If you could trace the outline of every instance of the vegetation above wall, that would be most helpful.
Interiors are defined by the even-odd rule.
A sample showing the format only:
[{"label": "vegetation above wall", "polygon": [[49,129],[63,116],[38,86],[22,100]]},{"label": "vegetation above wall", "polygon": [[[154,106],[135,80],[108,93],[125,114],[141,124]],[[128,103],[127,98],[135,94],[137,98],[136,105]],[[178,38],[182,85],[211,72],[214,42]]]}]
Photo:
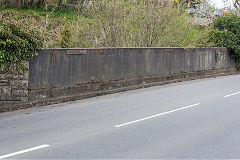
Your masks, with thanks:
[{"label": "vegetation above wall", "polygon": [[21,71],[24,69],[22,65],[22,62],[29,60],[31,57],[37,54],[37,48],[41,48],[42,44],[40,37],[38,36],[36,31],[31,31],[27,30],[27,28],[24,29],[23,27],[18,25],[19,24],[8,23],[0,21],[0,70],[4,70],[9,68],[13,66],[13,64],[16,64],[19,71]]},{"label": "vegetation above wall", "polygon": [[232,57],[236,60],[237,64],[237,68],[240,69],[240,17],[236,14],[228,14],[230,15],[222,16],[221,16],[214,20],[213,25],[213,29],[210,31],[209,36],[209,42],[213,43],[214,46],[221,47],[227,47],[230,51],[232,55]]},{"label": "vegetation above wall", "polygon": [[44,47],[48,48],[65,47],[72,47],[76,48],[83,47],[138,47],[142,46],[149,47],[194,47],[201,46],[199,41],[205,33],[205,27],[199,27],[192,22],[192,17],[186,13],[186,11],[171,5],[165,5],[153,3],[145,3],[144,0],[99,0],[94,3],[84,3],[81,11],[77,10],[73,11],[63,9],[59,10],[59,9],[50,5],[43,10],[31,9],[22,9],[6,8],[0,11],[0,18],[4,21],[19,23],[23,26],[27,25],[34,29],[38,29],[44,39]]},{"label": "vegetation above wall", "polygon": [[[4,6],[0,11],[1,30],[0,45],[0,61],[1,69],[11,66],[11,64],[19,61],[26,60],[36,53],[36,49],[42,46],[45,48],[71,48],[106,47],[206,47],[210,46],[219,47],[226,47],[231,51],[234,58],[240,62],[240,40],[239,26],[240,22],[238,15],[233,15],[219,16],[214,22],[212,26],[201,26],[197,25],[192,22],[192,16],[187,13],[185,9],[175,5],[169,5],[158,3],[148,3],[144,0],[100,0],[90,1],[87,3],[82,3],[85,1],[75,1],[80,3],[71,8],[70,1],[61,1],[56,0],[51,3],[44,1],[44,7],[39,9],[32,7],[30,2],[39,2],[37,1],[26,0],[22,3],[31,7],[18,8]],[[201,3],[200,0],[195,2]],[[179,3],[180,1],[173,1]]]},{"label": "vegetation above wall", "polygon": [[80,18],[72,23],[73,39],[73,48],[78,46],[83,47],[144,47],[186,47],[195,46],[197,43],[198,35],[196,26],[192,22],[191,17],[183,10],[170,6],[163,6],[150,3],[145,3],[142,1],[135,2],[130,1],[112,0],[102,0],[104,1],[99,1],[97,5],[91,4],[86,5],[84,12],[85,17]]}]

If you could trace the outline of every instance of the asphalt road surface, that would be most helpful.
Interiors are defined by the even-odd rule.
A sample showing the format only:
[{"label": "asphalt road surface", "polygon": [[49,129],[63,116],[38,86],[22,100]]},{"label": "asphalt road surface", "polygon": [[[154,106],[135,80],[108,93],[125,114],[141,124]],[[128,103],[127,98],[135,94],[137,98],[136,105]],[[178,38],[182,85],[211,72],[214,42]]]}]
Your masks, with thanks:
[{"label": "asphalt road surface", "polygon": [[225,159],[240,159],[240,75],[209,79],[192,81],[161,86],[92,98],[80,101],[4,113],[0,113],[0,159],[94,159],[98,158],[107,159],[136,158],[153,159],[157,158],[170,159],[183,159],[187,158],[196,159],[204,158]]}]

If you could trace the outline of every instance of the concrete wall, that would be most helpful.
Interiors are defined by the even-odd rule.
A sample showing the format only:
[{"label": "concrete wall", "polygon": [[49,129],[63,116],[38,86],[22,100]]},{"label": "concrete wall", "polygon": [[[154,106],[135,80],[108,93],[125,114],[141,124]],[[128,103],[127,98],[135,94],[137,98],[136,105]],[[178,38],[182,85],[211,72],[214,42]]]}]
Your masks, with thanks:
[{"label": "concrete wall", "polygon": [[[29,80],[30,100],[33,101],[72,95],[85,94],[91,92],[93,93],[101,91],[136,85],[164,81],[163,78],[158,78],[168,76],[168,80],[190,77],[189,73],[197,73],[201,71],[210,71],[208,72],[203,72],[202,75],[203,76],[213,70],[234,68],[235,64],[230,58],[226,48],[159,48],[109,48],[104,49],[45,49],[40,51],[38,56],[34,57],[30,62],[30,75]],[[169,76],[178,74],[179,76],[171,78]],[[197,75],[192,74],[192,77],[196,77]]]},{"label": "concrete wall", "polygon": [[[166,75],[175,73],[208,70],[219,68],[234,67],[234,62],[229,57],[227,50],[224,48],[220,49],[212,48],[199,48],[195,49],[173,48],[123,48],[121,49],[115,48],[113,49],[49,49],[41,50],[38,56],[33,58],[30,62],[30,71],[29,88],[31,89],[55,87],[60,87],[91,82],[96,82],[110,80],[126,79],[144,76],[161,75]],[[215,58],[215,54],[219,55],[218,62]]]},{"label": "concrete wall", "polygon": [[29,70],[23,74],[15,72],[9,72],[9,74],[0,74],[0,111],[15,108],[49,104],[81,99],[101,95],[134,89],[175,82],[221,75],[226,75],[235,73],[235,65],[234,61],[230,59],[229,54],[226,48],[137,48],[105,48],[101,49],[43,49],[39,51],[39,55],[32,58],[29,63]]}]

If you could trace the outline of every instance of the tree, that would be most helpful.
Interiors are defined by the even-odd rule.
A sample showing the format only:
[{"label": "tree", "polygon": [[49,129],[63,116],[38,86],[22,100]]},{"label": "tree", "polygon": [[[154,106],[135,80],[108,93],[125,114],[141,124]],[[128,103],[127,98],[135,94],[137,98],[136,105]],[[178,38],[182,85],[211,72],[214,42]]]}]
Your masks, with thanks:
[{"label": "tree", "polygon": [[80,6],[86,1],[84,0],[4,0],[2,1],[7,2],[7,5],[8,3],[10,7],[16,7],[20,8],[24,7],[35,8],[37,7],[42,9],[48,4],[55,4],[59,6],[60,8],[64,5],[62,4],[79,4]]},{"label": "tree", "polygon": [[179,0],[180,5],[183,6],[190,8],[195,8],[198,6],[196,5],[200,5],[202,2],[202,0]]},{"label": "tree", "polygon": [[38,7],[42,8],[44,7],[46,2],[44,1],[46,0],[5,0],[3,1],[8,3],[10,7],[16,7],[20,8],[25,7],[31,7],[33,8],[37,6]]},{"label": "tree", "polygon": [[64,1],[60,0],[58,2],[58,6],[62,6],[62,2]]},{"label": "tree", "polygon": [[238,15],[234,14],[229,14],[225,16],[220,16],[216,18],[213,22],[213,30],[210,31],[209,37],[210,37],[209,41],[216,47],[227,47],[230,52],[232,57],[236,60],[237,68],[238,69],[240,69],[240,25],[240,18]]},{"label": "tree", "polygon": [[234,6],[238,11],[240,8],[240,0],[235,0],[234,5]]}]

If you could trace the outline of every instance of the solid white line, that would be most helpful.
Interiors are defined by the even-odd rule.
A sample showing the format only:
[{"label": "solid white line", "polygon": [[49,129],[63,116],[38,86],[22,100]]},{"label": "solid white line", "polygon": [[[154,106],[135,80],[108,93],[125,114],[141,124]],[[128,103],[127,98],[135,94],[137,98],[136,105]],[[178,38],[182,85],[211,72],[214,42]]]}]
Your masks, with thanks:
[{"label": "solid white line", "polygon": [[115,127],[120,127],[128,125],[139,122],[150,119],[154,118],[167,114],[175,112],[186,109],[196,106],[200,105],[200,103],[198,103],[196,104],[190,105],[188,106],[173,110],[165,112],[151,116],[144,118],[129,122],[114,126]]},{"label": "solid white line", "polygon": [[225,98],[236,95],[240,94],[240,92],[238,92],[224,96],[224,98]]},{"label": "solid white line", "polygon": [[0,156],[0,159],[2,159],[14,156],[28,152],[40,149],[45,148],[51,146],[47,144],[44,145],[38,146],[24,150],[12,153],[6,155]]}]

